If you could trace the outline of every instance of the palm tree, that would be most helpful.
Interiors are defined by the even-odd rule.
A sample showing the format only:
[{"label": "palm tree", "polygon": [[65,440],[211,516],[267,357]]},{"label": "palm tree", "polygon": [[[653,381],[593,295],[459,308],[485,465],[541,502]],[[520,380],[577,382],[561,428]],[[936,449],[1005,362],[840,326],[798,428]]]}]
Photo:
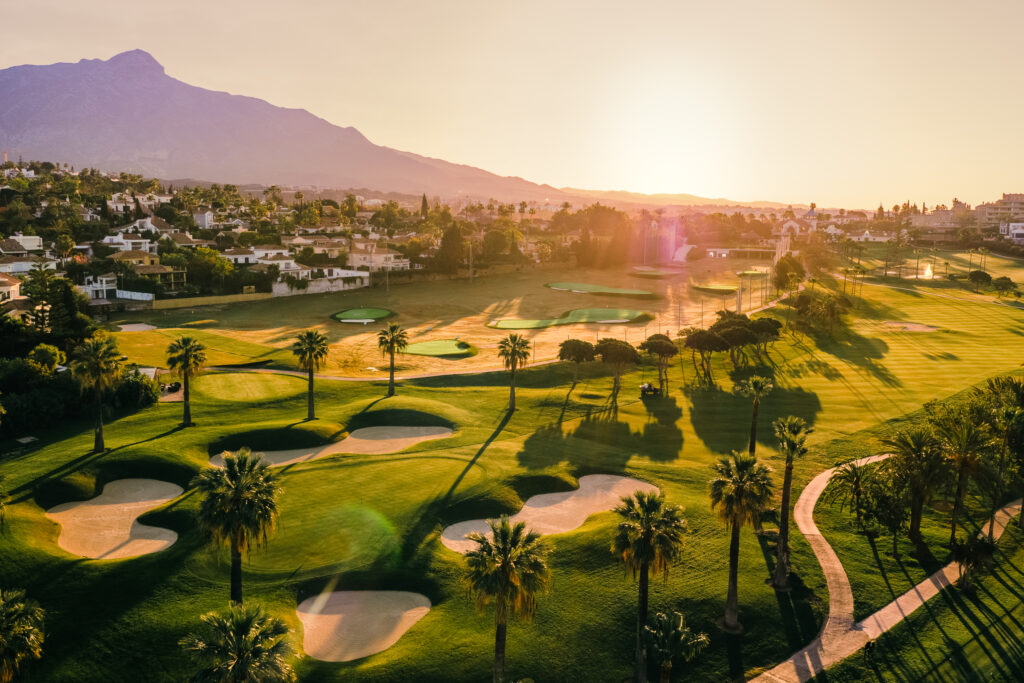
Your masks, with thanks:
[{"label": "palm tree", "polygon": [[516,409],[515,379],[517,369],[526,363],[529,357],[530,349],[530,343],[525,337],[517,333],[511,333],[499,342],[498,349],[498,354],[504,363],[504,367],[510,372],[510,388],[509,409],[510,413]]},{"label": "palm tree", "polygon": [[299,334],[292,347],[292,352],[298,359],[300,368],[308,372],[308,395],[307,399],[308,409],[307,420],[315,420],[314,395],[314,374],[321,366],[328,354],[328,338],[316,329],[310,329]]},{"label": "palm tree", "polygon": [[378,333],[378,347],[382,354],[388,354],[390,358],[389,383],[387,396],[391,397],[395,395],[395,354],[405,350],[408,345],[408,336],[406,330],[396,323],[390,323],[386,328]]},{"label": "palm tree", "polygon": [[939,420],[936,425],[942,449],[949,463],[956,473],[956,487],[951,520],[950,545],[955,544],[958,518],[963,508],[963,499],[970,479],[981,463],[982,459],[993,444],[987,426],[975,422],[966,415],[954,413]]},{"label": "palm tree", "polygon": [[720,519],[731,529],[729,581],[726,608],[722,626],[727,632],[738,633],[743,630],[738,618],[738,570],[740,530],[746,523],[755,523],[770,506],[774,493],[770,467],[759,462],[756,457],[746,456],[734,451],[730,457],[723,457],[712,467],[716,475],[709,483],[712,510],[718,509]]},{"label": "palm tree", "polygon": [[804,420],[793,415],[775,420],[772,427],[779,442],[779,450],[785,457],[785,466],[779,522],[779,531],[777,547],[777,559],[773,584],[777,590],[788,590],[789,564],[789,548],[788,544],[789,532],[790,503],[793,469],[795,460],[805,455],[808,450],[805,444],[807,436],[810,432]]},{"label": "palm tree", "polygon": [[547,588],[550,574],[546,561],[546,550],[539,542],[540,534],[527,530],[524,522],[512,524],[506,515],[498,521],[489,520],[491,538],[479,533],[468,534],[467,538],[477,544],[475,548],[466,553],[466,580],[474,596],[478,610],[483,611],[488,604],[494,603],[496,628],[493,676],[494,683],[501,683],[504,678],[505,645],[507,622],[510,617],[532,618],[536,608],[536,596]]},{"label": "palm tree", "polygon": [[274,475],[262,458],[246,449],[242,449],[235,454],[224,453],[224,468],[211,467],[203,469],[191,482],[203,497],[199,510],[200,525],[218,542],[225,542],[230,546],[231,562],[231,602],[242,603],[241,566],[242,553],[265,543],[276,524],[279,513],[277,502],[281,490]]},{"label": "palm tree", "polygon": [[661,683],[670,683],[673,660],[678,659],[688,663],[709,646],[710,641],[706,633],[695,633],[686,625],[684,616],[678,612],[673,612],[671,616],[661,613],[655,615],[653,626],[649,625],[644,627],[645,635],[650,647],[659,663],[661,674]]},{"label": "palm tree", "polygon": [[987,569],[991,564],[996,548],[996,544],[985,536],[972,536],[963,541],[957,540],[952,544],[951,551],[952,559],[958,563],[959,576],[957,584],[962,590],[969,593],[973,592],[976,575]]},{"label": "palm tree", "polygon": [[913,541],[921,541],[920,529],[924,504],[928,504],[937,489],[942,485],[949,471],[944,456],[932,431],[925,427],[913,427],[895,433],[882,441],[893,454],[886,464],[893,472],[895,478],[907,488],[910,496],[910,525],[907,536]]},{"label": "palm tree", "polygon": [[10,683],[17,678],[22,667],[27,661],[41,658],[45,635],[43,629],[45,613],[35,601],[27,598],[24,590],[16,589],[0,589],[0,683]]},{"label": "palm tree", "polygon": [[663,496],[650,492],[637,491],[631,496],[623,497],[620,505],[613,510],[624,519],[619,523],[611,548],[612,552],[639,580],[639,592],[636,631],[636,652],[634,674],[634,681],[641,682],[645,679],[646,669],[644,642],[644,629],[647,623],[649,572],[660,573],[667,576],[670,566],[679,556],[684,544],[684,536],[688,529],[686,520],[682,518],[682,508],[675,506],[667,506]]},{"label": "palm tree", "polygon": [[189,635],[179,641],[179,646],[191,654],[200,668],[191,680],[197,683],[241,683],[251,681],[282,683],[295,680],[295,675],[288,661],[292,654],[292,648],[286,636],[290,631],[282,621],[265,613],[261,606],[232,605],[226,614],[211,612],[200,617],[204,626],[203,633]]},{"label": "palm tree", "polygon": [[826,501],[831,503],[838,501],[840,509],[846,508],[854,513],[859,524],[862,520],[867,489],[873,474],[872,470],[866,465],[859,465],[854,462],[849,462],[838,467],[832,477],[825,495]]},{"label": "palm tree", "polygon": [[176,339],[166,348],[168,368],[179,375],[183,382],[183,416],[182,427],[192,427],[190,407],[190,379],[198,375],[206,361],[206,347],[194,338],[186,335]]},{"label": "palm tree", "polygon": [[757,422],[760,400],[769,394],[773,388],[773,384],[770,378],[755,375],[741,382],[738,386],[739,391],[742,395],[752,398],[753,407],[748,450],[750,456],[754,457],[756,452]]},{"label": "palm tree", "polygon": [[81,386],[83,391],[93,391],[96,412],[94,434],[94,452],[101,452],[105,449],[103,430],[103,393],[113,386],[120,372],[119,352],[114,338],[104,334],[97,333],[75,349],[70,367],[72,374]]}]

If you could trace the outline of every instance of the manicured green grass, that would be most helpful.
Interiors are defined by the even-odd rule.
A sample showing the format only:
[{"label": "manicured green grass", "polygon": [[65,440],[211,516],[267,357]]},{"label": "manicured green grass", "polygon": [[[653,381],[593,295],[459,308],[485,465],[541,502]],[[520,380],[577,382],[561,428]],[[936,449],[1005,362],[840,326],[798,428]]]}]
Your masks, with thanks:
[{"label": "manicured green grass", "polygon": [[237,366],[258,364],[276,367],[294,367],[294,358],[290,351],[236,339],[202,329],[176,328],[165,328],[152,330],[114,333],[120,352],[128,357],[128,362],[143,366],[166,367],[166,348],[173,340],[181,336],[192,336],[206,347],[207,364],[213,366]]},{"label": "manicured green grass", "polygon": [[[834,340],[786,333],[771,351],[771,363],[734,370],[723,357],[713,363],[719,387],[708,391],[682,385],[693,374],[688,353],[671,365],[668,396],[640,403],[634,388],[655,373],[648,364],[626,374],[617,408],[607,403],[611,380],[601,363],[583,366],[579,385],[570,390],[572,369],[554,364],[519,373],[519,410],[506,419],[507,373],[455,375],[400,382],[398,397],[384,399],[384,382],[316,381],[318,422],[305,423],[305,380],[270,374],[210,373],[196,380],[193,411],[198,427],[180,429],[180,404],[164,404],[108,422],[108,454],[89,455],[92,434],[87,422],[57,426],[29,451],[0,461],[13,500],[0,541],[5,585],[25,587],[48,611],[46,654],[32,675],[46,681],[137,680],[139,670],[153,680],[181,681],[192,672],[176,641],[197,626],[200,613],[226,606],[228,569],[223,552],[208,545],[195,524],[198,502],[191,490],[142,519],[180,532],[179,541],[165,552],[126,561],[83,561],[58,550],[57,528],[42,515],[45,507],[67,500],[89,498],[105,480],[149,476],[186,486],[217,446],[261,434],[284,448],[293,429],[297,446],[373,424],[446,424],[457,430],[449,440],[422,443],[398,455],[336,456],[280,468],[283,512],[279,530],[245,565],[246,600],[260,601],[302,634],[293,609],[299,601],[324,589],[386,589],[419,591],[431,599],[432,610],[391,649],[344,665],[297,660],[301,680],[466,681],[488,677],[493,643],[493,614],[477,614],[460,578],[460,558],[439,544],[440,529],[453,522],[516,511],[531,494],[565,489],[584,473],[616,473],[656,483],[671,502],[684,505],[692,531],[679,564],[651,585],[651,610],[681,610],[690,625],[711,635],[711,647],[694,662],[676,669],[685,680],[714,681],[753,675],[788,656],[819,633],[828,598],[820,571],[802,536],[793,538],[793,565],[804,588],[780,597],[763,584],[772,566],[771,546],[746,529],[741,538],[739,598],[745,634],[725,637],[714,625],[724,607],[729,536],[708,505],[707,484],[715,458],[746,445],[751,401],[732,392],[734,381],[755,372],[774,375],[775,390],[761,402],[757,450],[781,480],[782,463],[772,446],[771,419],[796,413],[814,424],[810,453],[797,464],[794,496],[822,468],[875,450],[883,425],[996,373],[1017,370],[1024,333],[1024,312],[969,300],[940,298],[924,292],[864,287],[866,297]],[[540,598],[535,622],[509,628],[509,679],[621,681],[629,676],[637,585],[608,552],[617,518],[606,511],[594,515],[578,530],[546,538],[553,572],[551,591]],[[819,523],[840,554],[871,555],[859,539],[842,535],[845,514],[819,507]],[[849,573],[858,593],[878,574],[878,566],[851,561]],[[943,332],[912,334],[886,328],[888,319],[940,326]],[[1021,626],[1008,619],[1000,627],[1020,639]],[[928,647],[937,660],[946,650],[938,638]]]},{"label": "manicured green grass", "polygon": [[467,342],[453,339],[441,339],[410,343],[402,353],[406,354],[452,358],[463,358],[478,354],[478,349]]},{"label": "manicured green grass", "polygon": [[376,321],[395,315],[395,313],[389,309],[369,307],[357,308],[347,309],[334,314],[331,317],[340,322],[371,320]]},{"label": "manicured green grass", "polygon": [[489,326],[501,329],[534,329],[580,323],[588,323],[619,322],[623,323],[638,322],[652,319],[651,315],[640,310],[607,308],[587,308],[570,310],[558,318],[550,319],[516,319],[506,318],[492,321]]},{"label": "manicured green grass", "polygon": [[638,268],[634,268],[631,274],[636,277],[654,278],[659,279],[674,276],[680,274],[679,271],[653,268],[642,269]]},{"label": "manicured green grass", "polygon": [[723,296],[737,293],[738,288],[736,286],[722,285],[692,285],[692,289],[701,294],[706,294]]},{"label": "manicured green grass", "polygon": [[555,282],[551,283],[547,283],[547,287],[558,290],[629,297],[647,298],[656,297],[654,293],[646,290],[617,288],[600,285],[574,282]]}]

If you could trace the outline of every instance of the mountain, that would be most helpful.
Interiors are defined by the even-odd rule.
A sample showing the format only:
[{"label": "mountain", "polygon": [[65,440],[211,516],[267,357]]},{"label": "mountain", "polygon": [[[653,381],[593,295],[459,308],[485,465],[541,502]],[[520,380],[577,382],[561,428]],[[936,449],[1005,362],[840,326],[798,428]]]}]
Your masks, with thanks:
[{"label": "mountain", "polygon": [[490,197],[503,200],[563,200],[565,195],[555,188],[374,144],[353,127],[339,127],[304,110],[278,107],[258,99],[198,88],[170,77],[150,54],[136,49],[105,60],[89,59],[74,63],[16,66],[0,71],[0,146],[26,159],[50,160],[109,170],[128,170],[159,178],[198,178],[237,184],[312,185],[341,188],[357,187],[428,195]]},{"label": "mountain", "polygon": [[737,207],[771,209],[802,208],[807,209],[807,205],[789,204],[762,200],[752,201],[740,201],[723,198],[710,198],[684,193],[668,193],[648,194],[624,191],[589,190],[567,187],[563,187],[561,192],[576,197],[616,204],[627,204],[639,206],[664,206],[711,207],[722,208]]}]

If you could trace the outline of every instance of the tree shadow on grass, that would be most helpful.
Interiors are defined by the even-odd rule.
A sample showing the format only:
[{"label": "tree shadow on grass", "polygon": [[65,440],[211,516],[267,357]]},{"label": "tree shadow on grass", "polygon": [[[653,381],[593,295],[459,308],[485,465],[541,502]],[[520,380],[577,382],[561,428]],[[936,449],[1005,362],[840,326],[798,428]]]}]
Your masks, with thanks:
[{"label": "tree shadow on grass", "polygon": [[[696,435],[712,452],[721,453],[743,448],[748,444],[751,413],[751,402],[749,398],[719,389],[711,390],[689,387],[684,390],[691,402],[690,419]],[[777,387],[760,402],[757,442],[764,445],[774,445],[774,438],[770,425],[776,418],[792,415],[803,418],[812,428],[822,407],[818,395],[803,388]]]}]

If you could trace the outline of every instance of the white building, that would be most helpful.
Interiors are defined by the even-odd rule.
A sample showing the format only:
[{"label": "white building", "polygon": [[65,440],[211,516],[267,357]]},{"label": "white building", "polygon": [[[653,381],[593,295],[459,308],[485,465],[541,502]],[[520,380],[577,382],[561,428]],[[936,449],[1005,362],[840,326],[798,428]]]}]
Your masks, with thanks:
[{"label": "white building", "polygon": [[354,248],[349,254],[348,265],[353,268],[371,272],[409,270],[411,266],[409,259],[403,257],[399,252],[383,247],[379,247],[374,243],[370,243],[361,248]]},{"label": "white building", "polygon": [[103,238],[102,244],[120,251],[139,251],[157,254],[157,244],[146,238],[143,238],[136,234],[120,232],[115,235],[109,235]]},{"label": "white building", "polygon": [[117,279],[115,274],[111,273],[107,273],[99,276],[86,276],[84,284],[76,287],[88,296],[90,300],[101,299],[116,299]]},{"label": "white building", "polygon": [[282,245],[265,244],[263,245],[256,245],[251,248],[258,260],[270,256],[288,256],[290,252],[288,248]]},{"label": "white building", "polygon": [[192,215],[193,219],[198,227],[204,229],[208,229],[214,226],[215,217],[212,211],[206,210],[207,211],[195,212]]},{"label": "white building", "polygon": [[999,228],[1000,234],[1016,244],[1024,244],[1024,222],[1010,222],[1008,223],[1002,223]]},{"label": "white building", "polygon": [[29,273],[35,266],[40,265],[44,268],[50,270],[56,270],[57,261],[53,259],[30,255],[26,256],[17,256],[5,255],[0,257],[0,273],[5,273],[15,275],[23,275]]},{"label": "white building", "polygon": [[222,252],[222,255],[236,265],[248,265],[258,263],[258,258],[253,250],[245,248],[233,248]]}]

